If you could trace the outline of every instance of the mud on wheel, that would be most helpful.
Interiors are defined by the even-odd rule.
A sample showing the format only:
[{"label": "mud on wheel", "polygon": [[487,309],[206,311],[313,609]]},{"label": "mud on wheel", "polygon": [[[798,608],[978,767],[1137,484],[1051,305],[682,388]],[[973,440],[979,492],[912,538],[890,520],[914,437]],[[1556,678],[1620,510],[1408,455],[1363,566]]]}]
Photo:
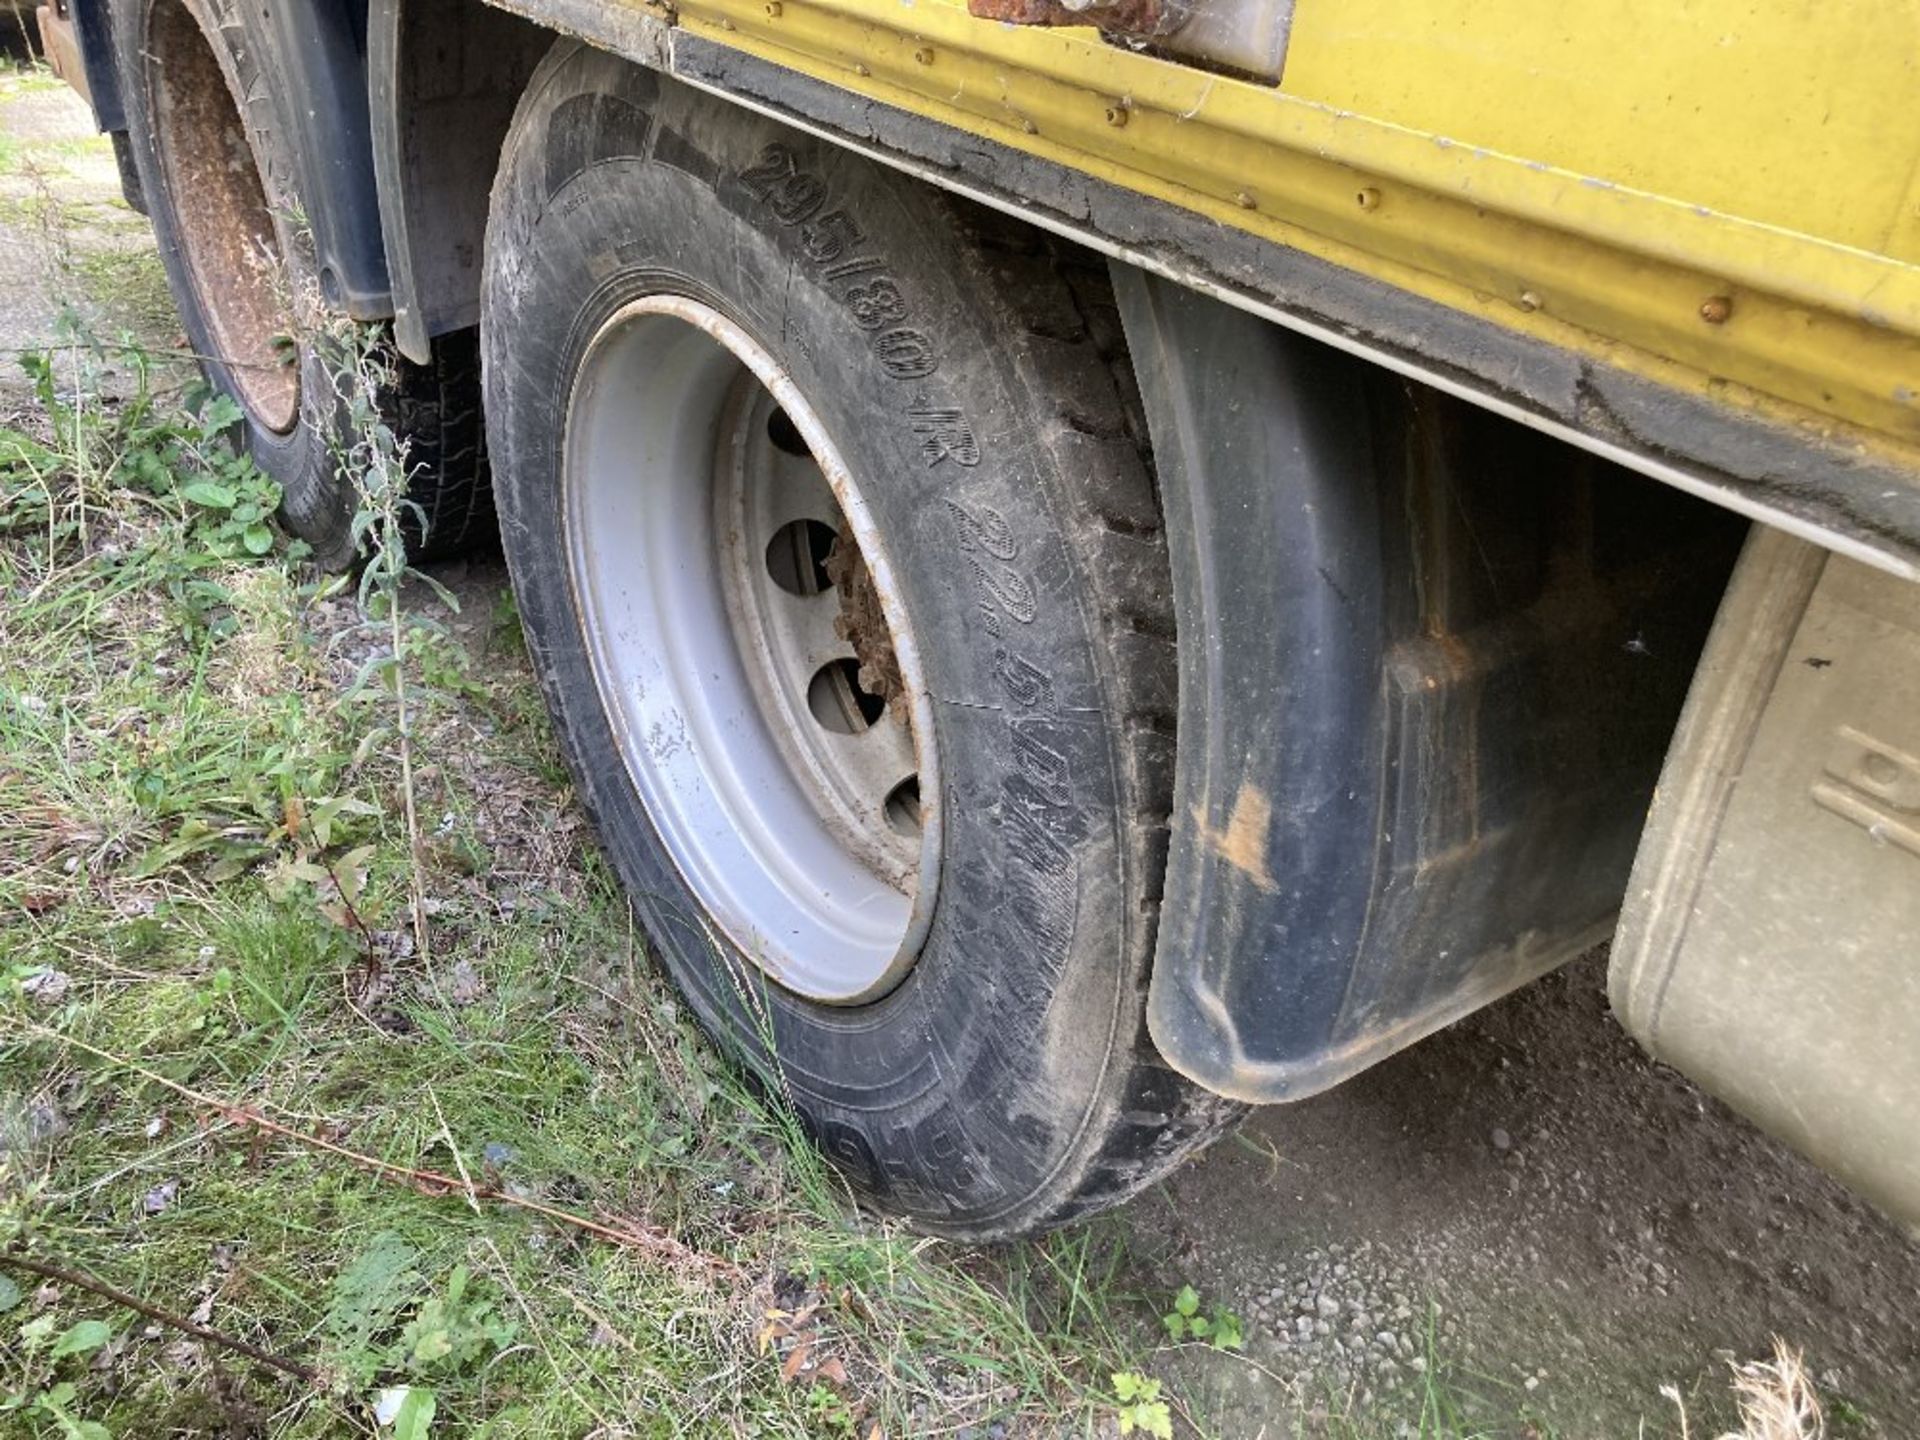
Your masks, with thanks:
[{"label": "mud on wheel", "polygon": [[488,411],[509,562],[534,658],[581,790],[659,951],[711,1032],[752,1067],[778,1076],[816,1138],[876,1204],[942,1232],[979,1239],[1023,1233],[1123,1200],[1239,1113],[1161,1065],[1142,1031],[1171,781],[1174,666],[1167,567],[1149,480],[1100,337],[1115,334],[1103,271],[975,208],[569,41],[549,55],[519,107],[496,186],[483,309]]},{"label": "mud on wheel", "polygon": [[[321,349],[295,308],[323,286],[297,217],[304,214],[292,149],[274,107],[289,88],[265,70],[275,51],[250,39],[247,18],[233,0],[133,0],[113,7],[113,28],[125,95],[134,115],[128,136],[134,165],[188,339],[211,385],[240,404],[242,441],[255,461],[282,489],[281,520],[329,568],[343,567],[355,558],[350,526],[356,503],[354,488],[339,466],[345,420]],[[453,554],[494,533],[480,408],[477,334],[468,330],[437,339],[429,366],[396,360],[383,416],[410,448],[409,553],[416,559]]]}]

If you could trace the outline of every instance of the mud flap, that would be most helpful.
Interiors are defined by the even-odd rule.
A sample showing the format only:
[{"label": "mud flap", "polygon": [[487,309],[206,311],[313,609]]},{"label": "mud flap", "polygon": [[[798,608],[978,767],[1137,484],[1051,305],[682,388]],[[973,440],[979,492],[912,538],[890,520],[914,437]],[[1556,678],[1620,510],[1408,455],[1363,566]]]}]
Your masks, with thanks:
[{"label": "mud flap", "polygon": [[1910,1223],[1920,1225],[1920,1150],[1913,1127],[1920,1110],[1920,588],[1777,532],[1756,529],[1720,612],[1672,750],[1635,868],[1609,970],[1612,1003],[1626,1027],[1653,1052]]},{"label": "mud flap", "polygon": [[1148,1019],[1153,1037],[1172,1065],[1213,1090],[1256,1103],[1301,1098],[1334,1084],[1605,938],[1620,902],[1651,790],[1745,523],[1508,422],[1191,292],[1115,265],[1115,285],[1154,443],[1175,588],[1179,669],[1177,789]]}]

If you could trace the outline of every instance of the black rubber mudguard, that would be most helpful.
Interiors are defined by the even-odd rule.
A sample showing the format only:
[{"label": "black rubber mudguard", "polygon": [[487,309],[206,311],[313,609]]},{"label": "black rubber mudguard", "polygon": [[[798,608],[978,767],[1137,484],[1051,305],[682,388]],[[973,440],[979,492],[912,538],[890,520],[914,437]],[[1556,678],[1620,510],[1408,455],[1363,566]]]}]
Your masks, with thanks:
[{"label": "black rubber mudguard", "polygon": [[1152,1037],[1175,1067],[1217,1092],[1257,1103],[1297,1099],[1325,1089],[1605,938],[1622,897],[1652,786],[1746,523],[1481,410],[1209,299],[1116,264],[1116,288],[1152,434],[1174,575],[1179,661],[1178,768],[1171,843],[1149,1012]]}]

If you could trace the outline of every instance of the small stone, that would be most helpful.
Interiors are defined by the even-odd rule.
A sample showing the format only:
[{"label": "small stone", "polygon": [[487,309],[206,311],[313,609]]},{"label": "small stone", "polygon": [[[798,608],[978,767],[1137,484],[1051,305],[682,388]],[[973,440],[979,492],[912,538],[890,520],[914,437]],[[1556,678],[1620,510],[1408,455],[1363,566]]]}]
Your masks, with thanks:
[{"label": "small stone", "polygon": [[1526,1391],[1531,1392],[1536,1391],[1540,1383],[1538,1377],[1534,1376],[1528,1376],[1523,1383],[1523,1387]]},{"label": "small stone", "polygon": [[1491,1131],[1491,1142],[1496,1151],[1505,1152],[1511,1149],[1513,1143],[1510,1134],[1504,1128],[1496,1127]]},{"label": "small stone", "polygon": [[1422,1356],[1414,1356],[1408,1363],[1410,1369],[1419,1374],[1424,1374],[1428,1367],[1426,1358]]},{"label": "small stone", "polygon": [[21,983],[21,989],[27,997],[44,1006],[58,1005],[67,994],[71,984],[70,977],[59,970],[48,967],[40,969],[28,975]]},{"label": "small stone", "polygon": [[171,1206],[177,1194],[180,1182],[176,1179],[170,1179],[149,1190],[143,1198],[142,1207],[147,1215],[159,1215]]},{"label": "small stone", "polygon": [[70,1124],[55,1105],[44,1099],[34,1101],[27,1106],[25,1118],[26,1139],[30,1144],[39,1145],[59,1138],[69,1132]]},{"label": "small stone", "polygon": [[457,1005],[469,1005],[480,999],[486,992],[485,984],[471,963],[463,958],[456,962],[452,970],[449,985],[449,996]]},{"label": "small stone", "polygon": [[1332,1332],[1332,1327],[1325,1319],[1314,1321],[1314,1333],[1320,1336],[1329,1336]]}]

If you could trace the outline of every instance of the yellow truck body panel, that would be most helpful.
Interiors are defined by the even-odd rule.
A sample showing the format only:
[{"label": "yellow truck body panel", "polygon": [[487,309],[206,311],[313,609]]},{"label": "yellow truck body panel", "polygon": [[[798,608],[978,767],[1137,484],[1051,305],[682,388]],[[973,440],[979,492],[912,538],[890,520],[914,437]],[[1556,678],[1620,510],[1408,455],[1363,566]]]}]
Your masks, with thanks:
[{"label": "yellow truck body panel", "polygon": [[682,31],[1163,201],[1663,385],[1810,430],[1900,469],[1920,473],[1920,93],[1920,4],[1833,7],[1712,0],[1683,5],[1541,6],[1518,0],[1451,8],[1420,0],[1297,0],[1281,84],[1234,78],[1104,41],[1092,28],[1042,29],[976,19],[953,0],[684,0],[672,14]]},{"label": "yellow truck body panel", "polygon": [[1772,0],[1664,1],[1585,6],[1506,0],[1443,7],[1427,0],[1299,0],[1282,88],[1299,98],[1544,163],[1561,170],[1865,252],[1920,262],[1920,6],[1906,3],[1819,5]]}]

